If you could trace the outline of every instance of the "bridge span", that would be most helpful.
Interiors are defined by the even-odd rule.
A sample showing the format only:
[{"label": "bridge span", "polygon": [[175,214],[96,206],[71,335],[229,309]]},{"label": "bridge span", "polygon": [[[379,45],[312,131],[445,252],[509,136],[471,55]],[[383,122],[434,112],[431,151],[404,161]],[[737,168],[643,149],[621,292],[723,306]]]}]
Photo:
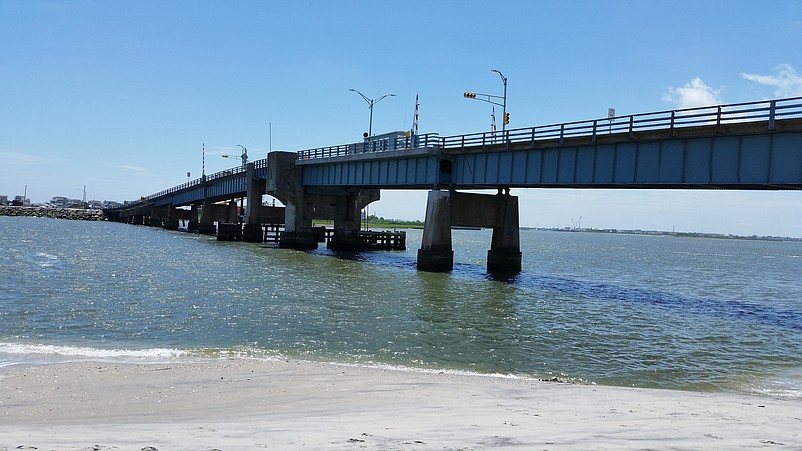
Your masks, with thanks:
[{"label": "bridge span", "polygon": [[[318,237],[312,227],[313,219],[334,219],[334,230],[328,246],[336,250],[365,250],[366,244],[360,233],[362,208],[379,198],[381,189],[429,189],[423,240],[417,256],[420,270],[449,271],[453,266],[451,226],[474,226],[494,228],[488,259],[488,271],[519,271],[521,266],[517,197],[510,195],[510,188],[542,188],[802,190],[802,97],[791,98],[640,114],[510,130],[441,137],[435,134],[412,136],[401,131],[372,137],[364,142],[290,152],[271,152],[266,159],[217,173],[142,198],[119,209],[106,211],[112,219],[177,228],[179,216],[188,214],[176,208],[189,206],[190,231],[215,234],[215,224],[238,224],[245,241],[264,241],[266,226],[281,227],[279,246],[304,249],[318,246]],[[262,196],[267,194],[281,201],[286,207],[263,207]],[[238,198],[248,198],[244,211],[239,211],[233,201]],[[497,189],[497,195],[463,192],[478,189]]]}]

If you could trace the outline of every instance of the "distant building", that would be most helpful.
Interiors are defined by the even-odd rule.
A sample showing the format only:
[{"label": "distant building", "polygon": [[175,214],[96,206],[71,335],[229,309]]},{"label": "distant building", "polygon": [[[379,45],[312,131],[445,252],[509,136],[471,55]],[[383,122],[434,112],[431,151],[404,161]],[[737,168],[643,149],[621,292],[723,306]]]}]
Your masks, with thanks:
[{"label": "distant building", "polygon": [[8,197],[7,195],[0,195],[0,205],[7,205],[9,204]]},{"label": "distant building", "polygon": [[30,206],[30,199],[19,195],[17,195],[11,203],[11,205],[16,206]]},{"label": "distant building", "polygon": [[66,197],[60,196],[53,196],[55,197],[51,198],[50,205],[54,207],[63,208],[65,208],[72,203],[72,201]]}]

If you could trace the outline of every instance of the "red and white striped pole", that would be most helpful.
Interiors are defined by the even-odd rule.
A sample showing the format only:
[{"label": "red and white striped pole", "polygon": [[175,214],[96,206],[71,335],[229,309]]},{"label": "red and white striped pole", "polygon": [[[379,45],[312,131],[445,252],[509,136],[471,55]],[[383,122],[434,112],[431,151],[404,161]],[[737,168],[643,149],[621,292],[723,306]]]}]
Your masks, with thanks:
[{"label": "red and white striped pole", "polygon": [[419,113],[419,94],[416,94],[416,99],[415,110],[414,115],[413,128],[412,132],[414,136],[418,135],[418,131],[419,131],[418,127]]}]

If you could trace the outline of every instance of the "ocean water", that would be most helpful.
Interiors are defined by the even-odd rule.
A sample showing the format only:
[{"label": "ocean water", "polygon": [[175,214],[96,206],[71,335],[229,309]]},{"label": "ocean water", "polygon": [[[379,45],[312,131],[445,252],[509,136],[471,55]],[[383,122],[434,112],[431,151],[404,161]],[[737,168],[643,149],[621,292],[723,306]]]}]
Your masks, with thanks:
[{"label": "ocean water", "polygon": [[686,390],[729,391],[802,400],[802,243],[535,231],[521,230],[523,272],[513,277],[497,278],[486,273],[485,262],[491,231],[454,230],[455,270],[446,274],[418,272],[414,266],[421,231],[407,230],[407,251],[335,254],[324,248],[306,252],[242,243],[218,242],[212,237],[116,223],[0,217],[0,365],[37,364],[70,361],[156,362],[213,358],[300,358],[364,365],[394,366],[429,371],[470,372],[532,378],[556,378],[599,384]]}]

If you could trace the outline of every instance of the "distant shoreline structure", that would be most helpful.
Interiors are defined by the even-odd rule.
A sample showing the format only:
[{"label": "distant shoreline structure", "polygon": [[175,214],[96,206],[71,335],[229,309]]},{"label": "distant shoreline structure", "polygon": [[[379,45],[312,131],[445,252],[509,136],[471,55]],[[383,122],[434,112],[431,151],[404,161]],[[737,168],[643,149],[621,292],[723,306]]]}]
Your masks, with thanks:
[{"label": "distant shoreline structure", "polygon": [[634,235],[659,236],[666,236],[692,238],[702,238],[725,239],[765,241],[802,242],[802,238],[777,236],[763,236],[753,235],[749,236],[729,234],[694,232],[682,232],[664,231],[633,229],[606,229],[584,228],[569,228],[571,227],[556,228],[526,227],[522,226],[521,230],[551,231],[558,232],[575,232],[621,234]]}]

